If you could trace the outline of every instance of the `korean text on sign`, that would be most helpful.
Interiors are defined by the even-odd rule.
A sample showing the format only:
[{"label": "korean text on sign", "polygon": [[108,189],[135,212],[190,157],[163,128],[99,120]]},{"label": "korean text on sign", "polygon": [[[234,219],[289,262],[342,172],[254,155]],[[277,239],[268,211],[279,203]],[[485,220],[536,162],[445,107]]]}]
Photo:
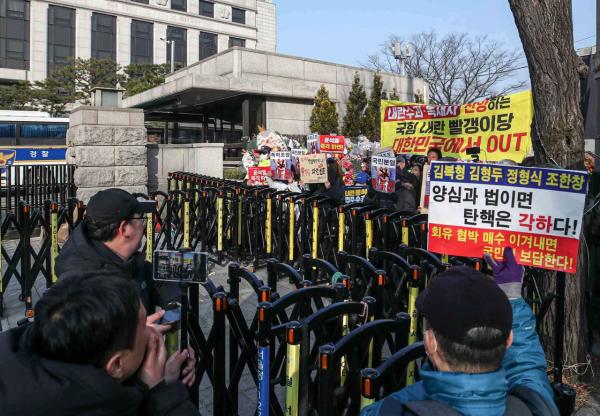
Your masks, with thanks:
[{"label": "korean text on sign", "polygon": [[470,147],[481,147],[481,160],[495,161],[510,159],[520,162],[531,148],[530,127],[533,115],[532,96],[530,90],[515,94],[487,99],[478,102],[461,105],[441,105],[411,104],[394,101],[382,101],[381,122],[382,146],[392,146],[396,154],[426,154],[427,150],[433,147],[440,148],[444,155],[463,159],[468,158],[465,151]]},{"label": "korean text on sign", "polygon": [[301,180],[305,183],[325,183],[327,180],[327,171],[326,154],[307,154],[309,155],[300,156],[300,174]]},{"label": "korean text on sign", "polygon": [[396,159],[393,157],[377,156],[379,155],[371,157],[371,181],[373,189],[376,191],[387,193],[391,193],[395,191],[396,169]]},{"label": "korean text on sign", "polygon": [[579,239],[588,180],[587,173],[576,171],[465,163],[433,162],[430,175],[429,224],[428,249],[438,253],[470,257],[479,257],[488,252],[496,258],[502,258],[503,247],[513,246],[518,262],[524,265],[572,273],[576,271]]},{"label": "korean text on sign", "polygon": [[364,186],[346,186],[344,192],[345,190],[345,203],[347,204],[354,203],[363,202],[369,190]]},{"label": "korean text on sign", "polygon": [[344,152],[345,140],[345,136],[319,135],[320,148],[320,152],[325,153],[340,153],[340,154]]},{"label": "korean text on sign", "polygon": [[292,177],[291,167],[292,163],[291,154],[290,152],[272,152],[270,156],[271,164],[271,168],[273,172],[273,179],[280,180],[287,180]]},{"label": "korean text on sign", "polygon": [[267,166],[268,167],[248,167],[248,186],[262,186],[267,185],[267,181],[270,174],[271,176],[271,168]]}]

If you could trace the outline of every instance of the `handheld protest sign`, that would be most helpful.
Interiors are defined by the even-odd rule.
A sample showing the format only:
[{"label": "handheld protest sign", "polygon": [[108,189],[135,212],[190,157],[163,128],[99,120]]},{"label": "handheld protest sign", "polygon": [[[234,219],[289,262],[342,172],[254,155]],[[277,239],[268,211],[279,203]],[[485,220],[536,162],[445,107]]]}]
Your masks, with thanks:
[{"label": "handheld protest sign", "polygon": [[294,148],[292,149],[291,150],[291,163],[293,168],[295,172],[299,171],[299,157],[307,154],[307,149],[303,148]]},{"label": "handheld protest sign", "polygon": [[345,137],[337,135],[319,135],[319,151],[322,153],[339,154],[343,154],[345,145]]},{"label": "handheld protest sign", "polygon": [[371,160],[371,180],[372,186],[375,191],[386,193],[391,193],[395,191],[396,171],[396,160],[394,157],[378,156],[373,156]]},{"label": "handheld protest sign", "polygon": [[345,204],[357,203],[358,202],[363,202],[368,192],[368,188],[365,186],[346,186],[344,189],[344,194]]},{"label": "handheld protest sign", "polygon": [[267,185],[267,177],[272,173],[271,167],[267,166],[263,167],[248,167],[248,186],[263,186]]},{"label": "handheld protest sign", "polygon": [[583,212],[588,182],[587,172],[540,168],[527,168],[514,166],[461,163],[434,162],[431,169],[428,250],[433,252],[468,257],[482,257],[485,252],[497,259],[502,259],[504,247],[512,247],[518,264],[571,273],[576,271]]},{"label": "handheld protest sign", "polygon": [[273,179],[279,180],[283,180],[287,181],[292,175],[291,169],[292,163],[292,159],[291,152],[272,152],[270,156],[271,164],[271,169],[273,173]]},{"label": "handheld protest sign", "polygon": [[327,180],[327,169],[326,154],[307,154],[309,155],[300,156],[300,175],[303,182],[307,184],[314,184],[325,183]]},{"label": "handheld protest sign", "polygon": [[310,154],[316,154],[320,153],[320,142],[318,134],[309,134],[307,138],[307,153]]},{"label": "handheld protest sign", "polygon": [[521,160],[531,151],[531,124],[533,116],[533,103],[531,90],[514,94],[495,97],[477,102],[460,105],[434,105],[407,103],[385,100],[381,101],[381,147],[391,146],[396,154],[407,154],[426,155],[428,150],[433,147],[442,149],[444,155],[464,159],[469,159],[465,149],[479,146],[482,152],[481,159],[485,161],[497,161],[505,159]]}]

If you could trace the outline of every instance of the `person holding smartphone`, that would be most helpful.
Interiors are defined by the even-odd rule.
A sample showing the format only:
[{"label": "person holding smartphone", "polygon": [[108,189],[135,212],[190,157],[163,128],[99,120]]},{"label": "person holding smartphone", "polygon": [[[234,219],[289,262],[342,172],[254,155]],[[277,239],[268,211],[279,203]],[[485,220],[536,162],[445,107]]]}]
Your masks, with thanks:
[{"label": "person holding smartphone", "polygon": [[171,328],[167,325],[161,325],[157,323],[163,316],[165,310],[154,311],[159,307],[164,308],[168,303],[182,299],[179,286],[173,283],[155,282],[152,277],[152,264],[145,261],[145,255],[139,251],[146,230],[147,214],[154,211],[155,201],[139,201],[130,193],[121,189],[111,188],[99,192],[90,198],[83,221],[77,226],[61,250],[56,263],[56,272],[60,279],[72,275],[84,275],[91,270],[108,275],[117,275],[136,282],[140,290],[142,302],[148,314],[148,324],[152,324],[163,334]]},{"label": "person holding smartphone", "polygon": [[0,356],[4,358],[0,370],[0,412],[1,416],[94,415],[198,416],[198,411],[190,400],[186,386],[193,386],[195,379],[195,359],[193,349],[189,348],[167,357],[165,345],[161,335],[156,329],[146,324],[146,310],[141,300],[139,287],[134,280],[92,272],[85,276],[73,276],[62,279],[45,293],[35,306],[35,322],[0,333]]}]

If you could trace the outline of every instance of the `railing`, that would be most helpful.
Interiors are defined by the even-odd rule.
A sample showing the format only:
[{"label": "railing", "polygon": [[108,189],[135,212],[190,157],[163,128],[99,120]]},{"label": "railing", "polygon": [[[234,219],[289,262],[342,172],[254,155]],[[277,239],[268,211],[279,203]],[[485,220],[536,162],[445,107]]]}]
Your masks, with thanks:
[{"label": "railing", "polygon": [[74,185],[74,178],[75,166],[63,164],[35,164],[33,165],[12,165],[1,168],[0,199],[0,209],[4,212],[16,212],[20,201],[27,203],[33,209],[39,209],[43,208],[45,201],[50,200],[60,204],[66,204],[69,199],[75,197],[76,189]]}]

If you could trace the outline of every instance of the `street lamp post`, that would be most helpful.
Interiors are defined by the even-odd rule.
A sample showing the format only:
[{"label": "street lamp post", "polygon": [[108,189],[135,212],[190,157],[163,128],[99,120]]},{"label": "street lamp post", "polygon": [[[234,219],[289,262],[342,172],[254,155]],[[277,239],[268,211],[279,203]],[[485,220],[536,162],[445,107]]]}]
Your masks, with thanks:
[{"label": "street lamp post", "polygon": [[412,53],[412,46],[409,42],[404,45],[400,42],[395,42],[393,45],[393,50],[394,58],[398,61],[399,71],[402,76],[406,76],[406,71],[405,62],[411,57]]},{"label": "street lamp post", "polygon": [[171,73],[175,72],[175,47],[176,43],[175,40],[169,40],[164,38],[160,38],[160,40],[165,41],[166,44],[171,46],[170,59],[170,71]]}]

